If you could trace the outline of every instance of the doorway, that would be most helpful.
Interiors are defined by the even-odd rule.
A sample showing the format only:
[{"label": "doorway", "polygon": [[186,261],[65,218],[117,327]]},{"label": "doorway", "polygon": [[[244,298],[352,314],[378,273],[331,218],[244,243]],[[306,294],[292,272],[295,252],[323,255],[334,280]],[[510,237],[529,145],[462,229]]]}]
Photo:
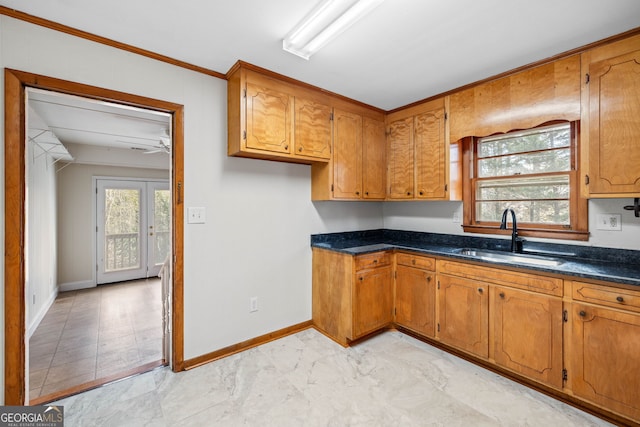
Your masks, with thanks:
[{"label": "doorway", "polygon": [[173,333],[171,337],[171,350],[169,360],[174,371],[184,370],[183,339],[183,221],[182,208],[183,154],[183,109],[181,105],[33,74],[5,68],[5,350],[5,405],[28,405],[28,396],[26,376],[28,367],[27,362],[26,308],[27,296],[25,290],[25,240],[26,217],[25,209],[26,181],[25,177],[26,113],[26,88],[36,88],[112,102],[170,113],[172,118],[173,142],[171,163],[172,167],[170,186],[171,195],[172,257],[169,261],[171,274],[171,322]]},{"label": "doorway", "polygon": [[97,285],[159,276],[160,270],[170,254],[170,240],[171,236],[170,221],[170,195],[168,182],[95,178],[97,202],[96,216],[97,248]]}]

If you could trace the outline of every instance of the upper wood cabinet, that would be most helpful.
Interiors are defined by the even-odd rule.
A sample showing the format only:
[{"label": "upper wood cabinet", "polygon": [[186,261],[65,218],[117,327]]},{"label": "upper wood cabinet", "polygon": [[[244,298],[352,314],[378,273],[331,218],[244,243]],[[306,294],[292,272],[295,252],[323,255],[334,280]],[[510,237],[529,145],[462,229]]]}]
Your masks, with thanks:
[{"label": "upper wood cabinet", "polygon": [[294,138],[294,154],[298,156],[312,157],[321,160],[329,159],[331,155],[332,139],[332,107],[327,103],[323,103],[298,96],[299,97],[295,97]]},{"label": "upper wood cabinet", "polygon": [[469,136],[486,136],[518,129],[526,129],[554,120],[574,121],[580,119],[580,58],[578,54],[570,57],[552,62],[502,78],[478,85],[450,95],[450,140],[454,142]]},{"label": "upper wood cabinet", "polygon": [[582,140],[583,192],[588,197],[640,197],[640,35],[619,42],[597,48],[582,55],[584,73],[583,88]]},{"label": "upper wood cabinet", "polygon": [[330,164],[312,164],[312,200],[383,200],[385,196],[386,169],[385,134],[383,115],[365,111],[344,110],[340,108],[335,108],[333,116],[333,154]]},{"label": "upper wood cabinet", "polygon": [[245,157],[301,163],[328,162],[331,156],[331,107],[328,96],[248,69],[241,65],[236,65],[228,75],[228,94],[227,98],[228,112],[228,155]]},{"label": "upper wood cabinet", "polygon": [[460,178],[450,178],[450,151],[458,148],[449,146],[448,141],[447,119],[446,108],[447,98],[441,98],[406,109],[393,112],[387,116],[388,178],[388,189],[387,198],[392,199],[416,199],[451,200],[454,193],[450,188],[450,180],[455,187]]}]

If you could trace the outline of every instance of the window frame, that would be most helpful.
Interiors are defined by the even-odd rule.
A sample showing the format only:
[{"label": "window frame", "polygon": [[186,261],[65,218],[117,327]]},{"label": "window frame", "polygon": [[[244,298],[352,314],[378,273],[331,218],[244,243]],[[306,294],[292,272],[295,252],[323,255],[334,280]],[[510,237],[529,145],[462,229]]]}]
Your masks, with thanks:
[{"label": "window frame", "polygon": [[[588,200],[581,194],[579,182],[580,173],[579,148],[579,121],[553,121],[544,123],[529,129],[515,129],[508,132],[482,136],[467,137],[462,139],[463,161],[463,231],[470,233],[495,234],[511,235],[510,224],[508,230],[499,230],[499,221],[477,221],[476,216],[476,194],[478,178],[476,173],[478,158],[477,152],[479,139],[497,135],[505,135],[512,132],[518,132],[556,125],[569,123],[570,133],[571,166],[569,172],[562,172],[557,174],[569,174],[569,225],[529,223],[518,221],[518,235],[525,237],[536,237],[543,238],[586,241],[589,237],[588,224]],[[535,174],[521,177],[536,176]],[[541,175],[550,175],[546,173]]]}]

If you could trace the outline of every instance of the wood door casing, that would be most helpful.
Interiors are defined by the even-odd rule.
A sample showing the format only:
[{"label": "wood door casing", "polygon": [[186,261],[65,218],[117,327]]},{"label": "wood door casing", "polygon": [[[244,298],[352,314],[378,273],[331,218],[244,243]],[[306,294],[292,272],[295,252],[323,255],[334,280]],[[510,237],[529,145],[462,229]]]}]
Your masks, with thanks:
[{"label": "wood door casing", "polygon": [[489,342],[488,337],[488,315],[489,287],[486,283],[454,276],[438,275],[438,329],[437,336],[442,342],[472,353],[484,358],[488,357]]},{"label": "wood door casing", "polygon": [[393,296],[392,293],[392,266],[385,266],[357,272],[352,291],[353,313],[353,322],[352,339],[356,339],[381,328],[391,323],[392,319]]},{"label": "wood door casing", "polygon": [[364,116],[363,121],[362,173],[363,199],[378,199],[383,200],[386,196],[386,148],[385,125],[383,120],[377,120]]},{"label": "wood door casing", "polygon": [[431,337],[435,337],[435,308],[436,286],[435,273],[416,268],[398,265],[396,271],[397,272],[395,284],[395,322],[399,325],[406,327],[426,336]]},{"label": "wood door casing", "polygon": [[343,198],[351,199],[360,198],[362,190],[362,116],[357,114],[335,109],[333,127],[334,142],[333,165],[334,180],[333,197],[338,199]]},{"label": "wood door casing", "polygon": [[589,64],[589,172],[590,176],[589,193],[640,193],[640,147],[638,143],[640,136],[640,66],[640,50]]},{"label": "wood door casing", "polygon": [[388,137],[388,197],[392,199],[405,199],[414,197],[414,124],[413,117],[394,121],[389,124]]},{"label": "wood door casing", "polygon": [[292,96],[287,93],[249,82],[246,82],[246,147],[252,149],[280,153],[290,153],[292,142],[293,110],[294,100]]},{"label": "wood door casing", "polygon": [[491,301],[493,324],[493,357],[497,364],[559,389],[562,388],[562,353],[562,336],[563,326],[561,298],[527,292],[515,289],[494,286],[491,291]]},{"label": "wood door casing", "polygon": [[574,303],[571,310],[572,316],[572,356],[570,360],[573,390],[575,395],[636,420],[640,419],[640,315],[622,312],[618,310],[578,303]]},{"label": "wood door casing", "polygon": [[444,198],[446,190],[445,139],[445,112],[443,108],[417,115],[414,120],[415,132],[415,166],[416,172],[415,197],[422,199]]},{"label": "wood door casing", "polygon": [[331,116],[332,110],[331,106],[299,97],[295,97],[294,140],[294,154],[322,159],[331,159],[332,132],[332,127]]}]

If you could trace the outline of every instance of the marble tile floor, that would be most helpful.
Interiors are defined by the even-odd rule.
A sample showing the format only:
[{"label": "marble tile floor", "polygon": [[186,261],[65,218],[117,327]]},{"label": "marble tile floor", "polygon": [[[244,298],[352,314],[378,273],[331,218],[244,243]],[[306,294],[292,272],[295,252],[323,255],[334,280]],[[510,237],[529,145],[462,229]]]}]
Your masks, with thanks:
[{"label": "marble tile floor", "polygon": [[165,367],[55,402],[64,406],[65,426],[285,426],[448,426],[524,426],[600,427],[612,425],[586,413],[541,394],[396,331],[385,332],[346,350],[313,329],[309,329],[185,372],[175,373]]},{"label": "marble tile floor", "polygon": [[34,399],[101,378],[107,377],[145,364],[162,359],[161,283],[159,278],[154,278],[99,286],[95,288],[60,293],[29,341],[29,398]]}]

